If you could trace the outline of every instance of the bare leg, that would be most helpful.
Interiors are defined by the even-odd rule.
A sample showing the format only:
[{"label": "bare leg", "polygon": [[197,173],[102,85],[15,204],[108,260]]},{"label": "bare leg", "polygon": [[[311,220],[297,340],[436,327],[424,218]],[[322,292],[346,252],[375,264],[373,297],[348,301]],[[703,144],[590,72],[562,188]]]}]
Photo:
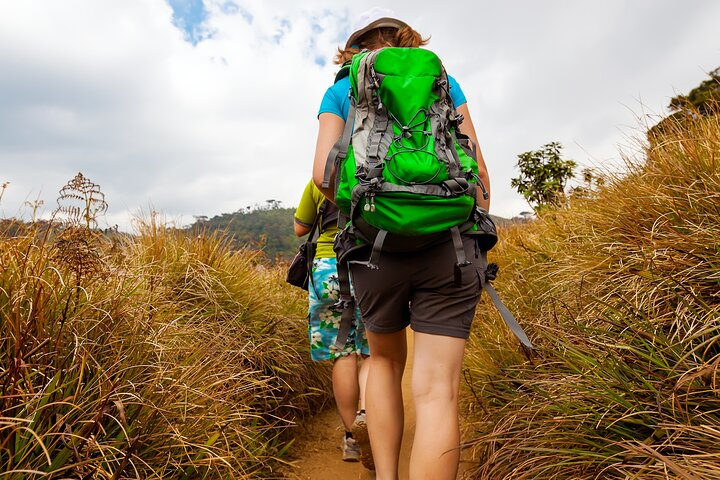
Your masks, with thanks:
[{"label": "bare leg", "polygon": [[365,395],[368,375],[369,371],[370,363],[370,357],[366,356],[363,356],[360,364],[359,374],[358,378],[360,395],[359,396],[359,409],[364,410],[365,408]]},{"label": "bare leg", "polygon": [[366,404],[368,428],[376,470],[376,480],[397,480],[399,459],[404,423],[404,415],[401,383],[407,354],[406,332],[404,330],[395,333],[383,334],[366,331],[372,357],[367,383]]},{"label": "bare leg", "polygon": [[347,356],[338,358],[334,361],[332,373],[332,381],[333,391],[337,408],[346,432],[350,430],[355,417],[358,406],[359,393],[360,394],[358,382],[358,358],[356,354],[352,354]]},{"label": "bare leg", "polygon": [[414,480],[431,479],[436,480],[455,479],[458,471],[460,437],[458,414],[458,394],[461,368],[465,343],[464,339],[414,332],[414,364],[412,382],[412,388],[416,411],[416,428],[410,463],[410,477]]}]

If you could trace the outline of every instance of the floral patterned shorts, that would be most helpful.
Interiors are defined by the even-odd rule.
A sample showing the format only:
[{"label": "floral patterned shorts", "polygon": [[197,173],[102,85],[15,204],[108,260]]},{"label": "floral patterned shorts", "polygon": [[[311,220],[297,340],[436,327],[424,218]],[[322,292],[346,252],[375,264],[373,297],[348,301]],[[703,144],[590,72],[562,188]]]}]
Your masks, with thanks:
[{"label": "floral patterned shorts", "polygon": [[309,287],[309,320],[308,331],[310,343],[312,360],[319,361],[333,359],[349,355],[353,353],[369,355],[369,349],[364,327],[360,318],[360,310],[356,307],[352,326],[344,349],[338,350],[334,345],[338,332],[341,317],[341,313],[332,311],[331,307],[339,300],[339,289],[336,258],[317,258],[313,260],[312,277]]}]

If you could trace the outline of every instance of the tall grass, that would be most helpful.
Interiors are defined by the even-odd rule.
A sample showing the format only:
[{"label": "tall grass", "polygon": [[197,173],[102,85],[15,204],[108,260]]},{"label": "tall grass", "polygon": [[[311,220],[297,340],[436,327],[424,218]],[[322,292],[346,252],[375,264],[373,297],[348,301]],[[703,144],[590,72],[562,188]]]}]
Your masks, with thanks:
[{"label": "tall grass", "polygon": [[489,309],[478,318],[475,338],[469,349],[466,374],[471,384],[467,395],[474,465],[467,478],[514,479],[720,479],[720,116],[687,115],[672,124],[646,148],[643,162],[628,160],[628,174],[613,178],[592,198],[575,199],[568,208],[545,212],[533,223],[512,227],[502,232],[503,240],[494,254],[503,268],[496,284],[512,310],[527,324],[539,352],[529,360],[517,353],[514,344]]},{"label": "tall grass", "polygon": [[271,478],[291,439],[287,428],[327,399],[328,370],[311,364],[306,351],[305,296],[282,285],[279,270],[266,267],[254,251],[232,251],[220,235],[190,238],[151,216],[138,221],[138,235],[106,237],[82,227],[64,228],[5,222],[0,240],[0,345],[2,352],[0,373],[0,477],[10,479],[33,478],[87,478],[120,479]]}]

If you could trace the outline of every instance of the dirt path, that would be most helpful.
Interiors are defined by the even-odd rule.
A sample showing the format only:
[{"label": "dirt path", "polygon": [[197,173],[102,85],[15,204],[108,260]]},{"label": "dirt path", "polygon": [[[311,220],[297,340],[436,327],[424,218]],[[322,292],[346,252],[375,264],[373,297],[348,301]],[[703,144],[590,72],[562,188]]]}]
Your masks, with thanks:
[{"label": "dirt path", "polygon": [[[287,472],[287,477],[291,479],[314,480],[335,480],[340,479],[367,480],[375,478],[374,472],[366,470],[361,463],[347,462],[342,461],[340,446],[343,433],[342,423],[334,407],[329,407],[301,429],[298,433],[296,443],[289,453],[295,464],[295,468]],[[410,383],[412,375],[412,335],[408,335],[408,359],[404,373],[402,386],[405,409],[405,431],[401,448],[400,471],[400,478],[404,479],[408,478],[408,461],[415,430],[415,411],[411,396],[411,390]]]},{"label": "dirt path", "polygon": [[[342,424],[334,407],[329,407],[298,431],[297,439],[295,444],[289,453],[295,465],[294,469],[289,469],[286,474],[288,478],[299,480],[335,480],[339,479],[366,480],[375,478],[374,472],[367,471],[360,463],[343,462],[341,458],[340,442],[343,434]],[[402,389],[405,407],[405,431],[402,442],[399,475],[402,480],[408,479],[408,464],[411,447],[415,431],[415,409],[411,398],[412,358],[412,334],[408,328],[408,359],[403,379]]]}]

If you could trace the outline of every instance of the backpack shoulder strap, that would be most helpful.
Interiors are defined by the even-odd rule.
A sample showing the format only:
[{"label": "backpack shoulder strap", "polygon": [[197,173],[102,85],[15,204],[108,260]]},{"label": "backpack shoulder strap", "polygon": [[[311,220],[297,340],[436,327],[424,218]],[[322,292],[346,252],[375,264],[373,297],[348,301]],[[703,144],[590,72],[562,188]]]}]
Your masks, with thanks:
[{"label": "backpack shoulder strap", "polygon": [[347,61],[342,65],[340,69],[337,73],[334,80],[334,84],[345,78],[349,76],[350,70],[351,61]]},{"label": "backpack shoulder strap", "polygon": [[325,200],[321,206],[322,212],[319,213],[319,216],[322,216],[319,229],[321,233],[323,232],[332,225],[337,225],[338,223],[339,210],[335,204],[327,200]]}]

